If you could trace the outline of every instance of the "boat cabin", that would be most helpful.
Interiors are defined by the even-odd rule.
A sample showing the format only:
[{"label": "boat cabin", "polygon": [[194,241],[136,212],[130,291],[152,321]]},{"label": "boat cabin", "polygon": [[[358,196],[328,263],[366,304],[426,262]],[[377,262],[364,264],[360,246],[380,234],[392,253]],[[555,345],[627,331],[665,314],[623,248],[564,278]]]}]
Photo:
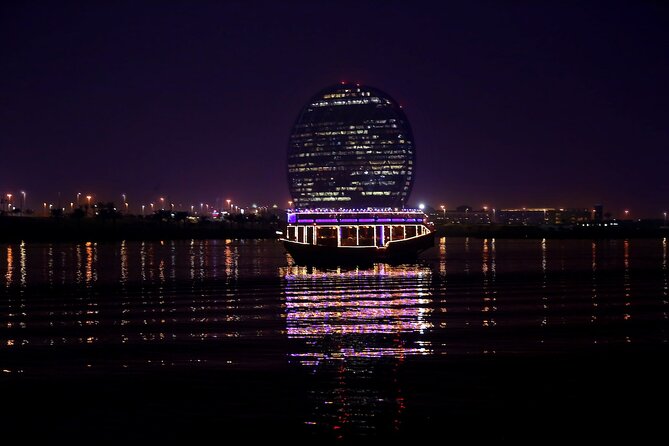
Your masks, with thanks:
[{"label": "boat cabin", "polygon": [[426,215],[420,210],[387,210],[370,209],[366,210],[302,210],[288,211],[287,222],[286,240],[299,243],[322,246],[343,247],[374,247],[381,248],[386,247],[388,243],[420,237],[431,232],[428,224]]}]

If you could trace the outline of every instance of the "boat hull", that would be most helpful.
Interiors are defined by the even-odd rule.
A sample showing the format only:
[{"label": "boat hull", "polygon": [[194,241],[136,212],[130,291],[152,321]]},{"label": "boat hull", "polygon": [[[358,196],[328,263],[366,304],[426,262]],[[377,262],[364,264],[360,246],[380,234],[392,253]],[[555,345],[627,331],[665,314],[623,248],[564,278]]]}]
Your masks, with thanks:
[{"label": "boat hull", "polygon": [[423,235],[409,239],[389,242],[386,247],[380,248],[372,246],[368,247],[348,246],[326,246],[301,243],[283,239],[284,247],[298,264],[367,264],[381,261],[388,262],[403,262],[415,260],[420,253],[434,246],[434,233],[428,233]]}]

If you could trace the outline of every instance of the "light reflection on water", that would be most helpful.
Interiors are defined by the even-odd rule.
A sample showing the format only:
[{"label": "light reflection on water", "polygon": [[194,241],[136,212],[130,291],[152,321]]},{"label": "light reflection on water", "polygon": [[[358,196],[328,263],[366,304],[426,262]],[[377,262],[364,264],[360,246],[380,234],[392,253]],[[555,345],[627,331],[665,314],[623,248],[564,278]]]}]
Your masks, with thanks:
[{"label": "light reflection on water", "polygon": [[[396,266],[377,264],[372,268],[364,270],[359,269],[322,271],[315,268],[293,266],[280,269],[285,279],[285,288],[287,331],[289,337],[316,340],[326,337],[337,338],[338,350],[325,352],[319,351],[314,352],[314,357],[382,356],[387,355],[429,354],[428,342],[423,342],[420,346],[406,345],[401,339],[402,335],[411,333],[422,334],[433,325],[428,319],[432,310],[431,271],[429,267],[417,265]],[[361,335],[381,335],[393,335],[389,341],[386,337],[375,337],[368,342],[361,342]],[[388,340],[388,346],[379,345]]]},{"label": "light reflection on water", "polygon": [[[0,276],[5,300],[2,319],[22,319],[20,326],[35,327],[37,335],[26,329],[24,342],[48,344],[73,342],[81,337],[39,328],[45,324],[55,327],[91,325],[90,318],[76,319],[92,310],[105,316],[95,323],[124,327],[161,325],[157,334],[140,336],[145,340],[181,337],[184,325],[193,324],[187,331],[197,338],[239,336],[243,329],[205,325],[194,329],[198,321],[233,320],[243,322],[283,318],[288,339],[340,336],[340,352],[311,352],[326,357],[332,354],[356,356],[431,354],[453,353],[536,350],[539,344],[551,341],[550,332],[538,332],[516,342],[514,346],[471,336],[451,336],[457,329],[480,335],[474,328],[546,327],[587,323],[602,326],[623,320],[633,329],[635,318],[655,320],[657,310],[667,319],[667,238],[659,240],[581,241],[540,240],[440,239],[436,248],[419,264],[395,266],[379,264],[369,269],[322,270],[293,265],[278,243],[271,241],[235,241],[231,240],[54,244],[0,244]],[[587,338],[591,342],[617,342],[602,330]],[[560,341],[576,344],[585,342],[583,336]],[[624,333],[625,343],[636,340],[631,333]],[[3,339],[20,334],[11,331],[2,333]],[[390,334],[397,335],[392,344],[384,345]],[[262,331],[276,337],[276,328]],[[220,306],[220,302],[234,302],[235,306]],[[137,333],[122,333],[127,340]],[[108,328],[105,342],[112,342]],[[27,311],[13,312],[19,305]],[[260,279],[261,291],[253,286]]]},{"label": "light reflection on water", "polygon": [[432,354],[431,343],[425,335],[434,326],[429,317],[433,310],[432,283],[432,270],[427,266],[418,264],[397,266],[378,264],[368,269],[342,269],[326,270],[296,266],[281,268],[280,273],[284,280],[287,334],[289,338],[303,341],[288,358],[310,369],[318,379],[318,385],[310,391],[314,409],[311,418],[304,423],[320,435],[327,434],[340,438],[368,433],[383,434],[399,429],[401,416],[404,408],[404,398],[397,380],[397,369],[407,357]]},{"label": "light reflection on water", "polygon": [[662,260],[663,282],[663,289],[662,293],[663,297],[663,305],[664,309],[663,314],[664,319],[668,318],[667,306],[669,305],[669,286],[668,273],[667,248],[668,243],[666,236],[662,241]]},{"label": "light reflection on water", "polygon": [[[0,244],[0,357],[6,370],[40,374],[118,369],[141,370],[157,367],[220,367],[271,368],[273,364],[284,364],[313,374],[305,389],[311,395],[314,410],[306,425],[338,435],[369,430],[373,432],[399,430],[406,401],[399,373],[405,362],[466,355],[522,355],[551,353],[607,345],[653,346],[666,343],[669,296],[667,253],[667,239],[609,241],[464,239],[440,238],[436,247],[415,264],[394,266],[380,263],[371,268],[318,269],[294,265],[278,242],[229,240],[54,244]],[[25,354],[48,346],[55,355]]]},{"label": "light reflection on water", "polygon": [[13,251],[12,246],[7,246],[6,251],[6,264],[5,283],[7,288],[11,287],[13,280],[13,268],[14,270],[13,262],[14,264],[13,255]]}]

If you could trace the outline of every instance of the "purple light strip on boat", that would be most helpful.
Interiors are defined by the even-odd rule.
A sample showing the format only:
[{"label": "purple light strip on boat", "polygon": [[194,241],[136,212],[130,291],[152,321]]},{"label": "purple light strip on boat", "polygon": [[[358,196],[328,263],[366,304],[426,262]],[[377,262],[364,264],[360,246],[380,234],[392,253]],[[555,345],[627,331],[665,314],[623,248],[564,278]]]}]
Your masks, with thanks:
[{"label": "purple light strip on boat", "polygon": [[375,222],[375,219],[359,219],[357,220],[361,223],[368,223]]},{"label": "purple light strip on boat", "polygon": [[341,219],[340,222],[345,223],[355,223],[359,220],[357,219]]},{"label": "purple light strip on boat", "polygon": [[316,223],[336,223],[339,221],[336,219],[315,219]]}]

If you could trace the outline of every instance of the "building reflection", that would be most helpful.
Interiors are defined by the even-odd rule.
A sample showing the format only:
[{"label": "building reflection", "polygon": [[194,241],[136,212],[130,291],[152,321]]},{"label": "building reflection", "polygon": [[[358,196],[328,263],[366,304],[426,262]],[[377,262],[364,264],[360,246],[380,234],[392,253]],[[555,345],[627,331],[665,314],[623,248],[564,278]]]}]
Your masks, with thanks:
[{"label": "building reflection", "polygon": [[54,255],[53,244],[49,244],[47,250],[47,263],[46,268],[47,282],[51,287],[54,282]]},{"label": "building reflection", "polygon": [[439,273],[441,277],[445,280],[447,272],[446,265],[446,257],[447,253],[446,248],[446,237],[439,237]]},{"label": "building reflection", "polygon": [[669,285],[668,272],[667,249],[668,243],[666,237],[662,239],[662,263],[663,281],[662,292],[663,314],[664,320],[669,318],[666,308],[669,304]]},{"label": "building reflection", "polygon": [[86,242],[85,245],[86,258],[85,277],[85,282],[89,287],[93,285],[97,280],[97,243],[90,242]]},{"label": "building reflection", "polygon": [[541,291],[542,320],[541,323],[542,326],[547,326],[549,322],[549,318],[550,310],[549,306],[550,302],[550,291],[548,285],[548,272],[547,249],[546,239],[544,238],[541,242]]},{"label": "building reflection", "polygon": [[8,288],[12,285],[13,281],[13,275],[14,265],[12,245],[8,245],[6,249],[6,264],[5,283]]},{"label": "building reflection", "polygon": [[[597,245],[596,241],[591,241],[591,268],[592,272],[591,279],[591,294],[592,312],[590,320],[591,323],[597,323],[598,315],[598,305],[599,307],[598,299],[597,266]],[[597,342],[596,337],[593,342]]]},{"label": "building reflection", "polygon": [[280,269],[284,287],[287,334],[289,339],[298,341],[289,356],[291,361],[308,368],[313,373],[315,385],[310,391],[313,402],[313,414],[305,423],[317,433],[337,438],[368,433],[380,436],[400,428],[404,402],[397,369],[408,356],[433,354],[431,344],[425,337],[426,331],[433,327],[429,317],[432,310],[431,271],[428,267],[417,265],[394,266],[378,264],[369,269],[347,269],[323,270],[316,268],[290,266]]},{"label": "building reflection", "polygon": [[[632,296],[630,272],[630,240],[625,238],[623,246],[623,258],[624,272],[623,276],[624,298],[624,305],[626,310],[623,315],[623,319],[626,321],[632,318],[631,312],[632,300]],[[626,339],[629,343],[630,338],[626,336]]]},{"label": "building reflection", "polygon": [[495,286],[496,271],[495,260],[495,243],[494,239],[484,239],[482,247],[482,287],[483,299],[481,312],[483,312],[482,327],[491,327],[496,325],[494,314],[497,310],[497,300]]}]

